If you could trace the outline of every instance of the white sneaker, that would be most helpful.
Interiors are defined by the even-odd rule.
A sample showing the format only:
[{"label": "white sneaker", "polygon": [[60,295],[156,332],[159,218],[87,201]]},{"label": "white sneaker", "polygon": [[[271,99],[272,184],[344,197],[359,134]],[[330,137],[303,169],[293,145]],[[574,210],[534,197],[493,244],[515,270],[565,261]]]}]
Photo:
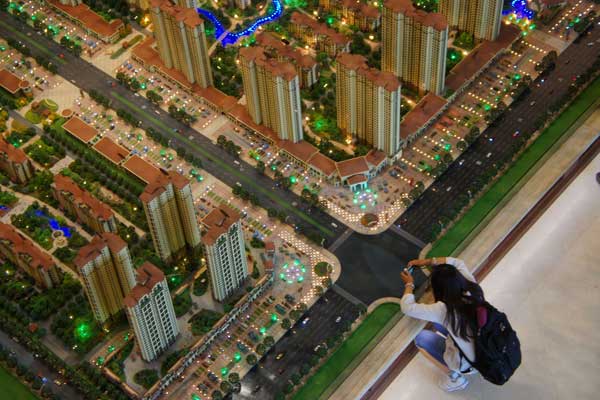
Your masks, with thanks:
[{"label": "white sneaker", "polygon": [[460,374],[456,372],[452,371],[452,372],[448,374],[445,378],[441,379],[438,385],[441,389],[447,392],[451,392],[463,390],[468,386],[469,382],[467,378]]},{"label": "white sneaker", "polygon": [[470,375],[474,375],[478,373],[478,372],[475,368],[471,367],[464,371],[459,372],[463,375],[466,376]]}]

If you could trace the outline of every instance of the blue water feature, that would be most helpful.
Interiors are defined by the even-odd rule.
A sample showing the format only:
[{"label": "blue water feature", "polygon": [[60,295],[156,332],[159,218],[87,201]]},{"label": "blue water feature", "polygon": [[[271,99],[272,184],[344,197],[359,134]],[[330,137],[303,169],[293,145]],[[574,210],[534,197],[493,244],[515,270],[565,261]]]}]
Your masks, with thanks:
[{"label": "blue water feature", "polygon": [[[222,45],[225,46],[236,43],[239,38],[251,35],[261,26],[272,22],[280,18],[283,12],[283,8],[282,0],[272,0],[273,10],[268,14],[259,18],[246,28],[236,32],[228,32],[221,41]],[[220,38],[226,30],[217,17],[211,12],[201,8],[197,8],[197,12],[209,20],[215,27],[215,38]]]},{"label": "blue water feature", "polygon": [[531,20],[534,16],[534,11],[529,8],[527,0],[511,0],[511,7],[503,12],[504,16],[510,14],[514,12],[519,19],[524,18]]},{"label": "blue water feature", "polygon": [[45,213],[41,210],[39,209],[34,212],[34,214],[38,217],[40,217],[45,219],[48,220],[49,225],[51,229],[57,231],[57,230],[62,231],[64,236],[67,238],[71,237],[72,233],[71,232],[71,228],[70,228],[66,226],[61,226],[57,220],[53,218],[51,218]]}]

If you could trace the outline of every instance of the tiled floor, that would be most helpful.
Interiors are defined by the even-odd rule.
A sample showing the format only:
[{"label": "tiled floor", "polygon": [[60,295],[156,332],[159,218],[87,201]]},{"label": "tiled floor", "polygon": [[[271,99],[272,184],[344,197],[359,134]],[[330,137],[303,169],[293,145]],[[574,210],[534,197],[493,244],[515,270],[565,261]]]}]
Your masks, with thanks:
[{"label": "tiled floor", "polygon": [[511,380],[501,388],[485,382],[479,375],[471,377],[471,383],[467,390],[452,394],[445,394],[436,387],[441,374],[421,356],[417,356],[389,387],[379,400],[430,399],[496,399],[527,400],[600,399],[600,186],[595,180],[595,174],[600,171],[600,156],[598,156],[558,199],[542,217],[486,278],[482,285],[489,301],[507,313],[522,342],[523,364]]}]

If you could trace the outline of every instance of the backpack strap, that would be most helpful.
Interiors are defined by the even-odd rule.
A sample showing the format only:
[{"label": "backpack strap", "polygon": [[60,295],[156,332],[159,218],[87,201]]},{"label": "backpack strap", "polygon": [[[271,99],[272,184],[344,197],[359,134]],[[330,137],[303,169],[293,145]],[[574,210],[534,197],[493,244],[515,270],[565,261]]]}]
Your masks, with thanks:
[{"label": "backpack strap", "polygon": [[488,317],[488,312],[487,307],[483,306],[479,306],[478,308],[477,306],[477,316],[478,328],[480,329],[484,327],[486,325]]},{"label": "backpack strap", "polygon": [[449,331],[449,336],[452,340],[455,346],[459,351],[460,354],[462,358],[466,359],[469,363],[470,365],[474,367],[474,362],[472,361],[467,357],[450,332]]}]

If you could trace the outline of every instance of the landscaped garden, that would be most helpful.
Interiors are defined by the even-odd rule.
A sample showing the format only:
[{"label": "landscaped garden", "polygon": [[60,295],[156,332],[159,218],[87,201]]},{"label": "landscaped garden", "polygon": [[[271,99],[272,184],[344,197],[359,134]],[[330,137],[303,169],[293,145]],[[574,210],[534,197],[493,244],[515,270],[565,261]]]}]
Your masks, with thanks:
[{"label": "landscaped garden", "polygon": [[53,231],[50,226],[48,219],[42,216],[45,214],[49,215],[46,207],[40,207],[38,203],[34,203],[27,208],[23,214],[10,216],[13,225],[25,233],[37,243],[45,249],[48,250],[52,248],[54,239],[52,235]]},{"label": "landscaped garden", "polygon": [[184,290],[184,291],[177,295],[173,299],[173,305],[176,317],[180,317],[187,313],[191,309],[192,305],[192,301],[189,287]]},{"label": "landscaped garden", "polygon": [[30,140],[36,134],[35,129],[30,127],[26,129],[21,130],[13,129],[5,138],[7,142],[11,143],[14,147],[18,148],[22,146],[22,145]]},{"label": "landscaped garden", "polygon": [[450,47],[447,51],[446,70],[446,74],[448,74],[456,65],[462,61],[463,57],[463,55],[462,51],[460,51],[452,47]]},{"label": "landscaped garden", "polygon": [[101,341],[103,334],[92,313],[88,301],[72,301],[59,313],[53,318],[50,326],[51,332],[55,335],[68,347],[80,354],[85,354]]},{"label": "landscaped garden", "polygon": [[134,346],[134,341],[130,340],[124,347],[120,349],[118,354],[111,359],[106,365],[106,367],[116,374],[122,381],[126,380],[124,369],[124,361],[128,358],[132,351]]},{"label": "landscaped garden", "polygon": [[146,389],[149,389],[159,378],[157,370],[153,369],[144,369],[137,372],[134,376],[134,381]]},{"label": "landscaped garden", "polygon": [[196,278],[193,284],[193,294],[196,296],[201,296],[205,294],[208,288],[208,277],[206,273],[202,273],[197,279]]},{"label": "landscaped garden", "polygon": [[211,310],[203,309],[190,318],[188,322],[191,323],[191,330],[194,336],[200,336],[205,334],[209,332],[213,327],[223,316],[223,314],[216,312]]},{"label": "landscaped garden", "polygon": [[59,109],[58,104],[50,99],[44,99],[38,102],[32,102],[30,110],[26,111],[25,118],[33,124],[37,124],[41,123],[44,119],[49,117]]},{"label": "landscaped garden", "polygon": [[47,168],[51,167],[53,165],[58,161],[66,155],[63,150],[59,148],[52,146],[44,136],[34,143],[27,147],[25,151],[32,159],[41,165]]},{"label": "landscaped garden", "polygon": [[4,191],[0,189],[0,207],[4,207],[6,208],[10,207],[18,201],[18,199],[15,195],[8,191]]},{"label": "landscaped garden", "polygon": [[64,273],[62,282],[57,286],[39,293],[36,293],[29,297],[28,301],[22,304],[23,309],[31,316],[32,320],[44,320],[54,314],[64,306],[69,301],[79,295],[76,300],[82,301],[86,301],[83,296],[81,284],[69,275]]}]

